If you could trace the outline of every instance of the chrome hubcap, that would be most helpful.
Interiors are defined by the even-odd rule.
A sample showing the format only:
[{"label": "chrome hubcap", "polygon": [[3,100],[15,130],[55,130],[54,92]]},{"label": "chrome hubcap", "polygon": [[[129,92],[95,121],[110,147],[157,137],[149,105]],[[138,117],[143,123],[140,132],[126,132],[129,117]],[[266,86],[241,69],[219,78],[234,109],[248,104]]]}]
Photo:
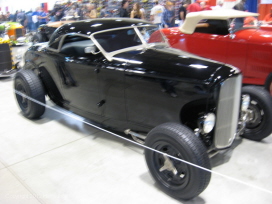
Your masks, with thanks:
[{"label": "chrome hubcap", "polygon": [[163,155],[164,159],[164,165],[158,170],[161,172],[166,170],[170,171],[175,175],[177,175],[178,171],[177,170],[174,166],[171,160],[165,155]]},{"label": "chrome hubcap", "polygon": [[169,186],[181,188],[185,187],[188,184],[189,180],[189,173],[188,165],[181,161],[172,158],[172,156],[177,158],[184,159],[180,152],[174,147],[168,143],[166,142],[160,142],[155,150],[156,149],[163,152],[165,154],[162,154],[154,153],[154,163],[156,167],[157,165],[158,176],[161,178],[164,185]]},{"label": "chrome hubcap", "polygon": [[264,115],[263,111],[259,106],[257,101],[252,100],[251,103],[250,107],[249,105],[248,116],[248,121],[246,126],[248,127],[246,128],[256,128],[262,121],[263,115]]}]

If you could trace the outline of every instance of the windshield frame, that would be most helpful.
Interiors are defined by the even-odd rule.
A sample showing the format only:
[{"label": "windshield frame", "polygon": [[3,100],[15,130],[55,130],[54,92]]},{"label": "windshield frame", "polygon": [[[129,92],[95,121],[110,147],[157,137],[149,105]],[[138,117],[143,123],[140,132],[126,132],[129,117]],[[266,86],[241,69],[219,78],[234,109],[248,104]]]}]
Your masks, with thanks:
[{"label": "windshield frame", "polygon": [[[145,27],[154,28],[158,27],[158,31],[159,30],[161,29],[156,25],[146,25],[138,26],[135,25],[131,26],[117,28],[109,29],[96,32],[90,35],[90,38],[94,43],[97,47],[107,59],[107,60],[112,61],[114,56],[117,54],[128,51],[135,50],[142,50],[147,49],[155,45],[159,44],[161,45],[162,44],[168,47],[169,47],[169,45],[167,41],[167,39],[161,31],[160,32],[161,35],[165,42],[163,42],[157,43],[159,42],[154,43],[150,43],[146,42],[144,38],[139,29]],[[126,29],[134,29],[135,32],[139,38],[141,42],[141,44],[135,46],[123,48],[124,49],[119,49],[114,51],[108,52],[103,48],[97,40],[96,41],[95,35],[102,33],[110,32],[111,31],[124,30]]]}]

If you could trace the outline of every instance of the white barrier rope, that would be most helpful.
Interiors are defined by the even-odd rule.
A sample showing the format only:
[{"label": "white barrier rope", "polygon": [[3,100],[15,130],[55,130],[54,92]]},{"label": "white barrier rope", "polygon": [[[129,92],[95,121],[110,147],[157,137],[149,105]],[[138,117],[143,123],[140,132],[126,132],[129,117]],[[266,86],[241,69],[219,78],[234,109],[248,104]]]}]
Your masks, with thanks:
[{"label": "white barrier rope", "polygon": [[85,120],[75,116],[62,110],[59,110],[55,108],[40,102],[16,90],[14,90],[15,93],[23,97],[27,98],[27,99],[54,111],[67,116],[83,123],[110,134],[127,141],[129,142],[158,153],[179,161],[195,167],[211,173],[217,175],[244,185],[254,188],[267,193],[272,194],[272,191],[259,187],[255,185],[250,184],[235,178],[217,172],[203,167],[189,162],[179,158],[169,155],[165,153],[149,147],[129,139],[121,136],[117,134],[102,128],[86,121]]}]

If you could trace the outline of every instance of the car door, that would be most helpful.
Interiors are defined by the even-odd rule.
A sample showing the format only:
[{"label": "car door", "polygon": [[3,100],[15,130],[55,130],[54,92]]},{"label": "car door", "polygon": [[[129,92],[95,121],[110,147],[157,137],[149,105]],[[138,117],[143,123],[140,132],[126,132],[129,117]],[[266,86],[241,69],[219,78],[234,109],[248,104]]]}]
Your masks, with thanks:
[{"label": "car door", "polygon": [[104,60],[99,66],[97,78],[98,80],[98,87],[100,91],[100,95],[101,99],[98,103],[99,106],[102,111],[102,115],[105,119],[102,123],[107,126],[117,127],[121,129],[126,127],[127,120],[126,115],[124,86],[125,81],[124,80],[125,63],[115,60],[110,61]]},{"label": "car door", "polygon": [[74,34],[65,36],[62,44],[60,44],[60,51],[61,59],[58,63],[59,70],[62,80],[62,92],[64,99],[69,105],[70,107],[75,108],[82,112],[84,116],[89,113],[101,116],[102,110],[98,104],[101,100],[100,95],[100,89],[98,88],[97,77],[98,72],[97,71],[99,60],[101,56],[94,55],[90,53],[85,53],[85,49],[93,45],[92,41],[89,38],[80,36]]}]

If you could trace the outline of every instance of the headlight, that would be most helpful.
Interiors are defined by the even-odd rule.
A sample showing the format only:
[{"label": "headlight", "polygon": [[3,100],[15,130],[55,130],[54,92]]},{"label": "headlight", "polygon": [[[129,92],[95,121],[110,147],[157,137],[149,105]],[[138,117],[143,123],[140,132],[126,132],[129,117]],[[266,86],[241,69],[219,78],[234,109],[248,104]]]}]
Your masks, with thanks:
[{"label": "headlight", "polygon": [[203,117],[204,121],[203,119],[203,132],[207,134],[208,133],[212,131],[215,125],[215,114],[213,113],[209,113]]},{"label": "headlight", "polygon": [[241,110],[243,111],[247,111],[248,108],[250,103],[250,96],[246,94],[244,95],[242,95],[242,101]]},{"label": "headlight", "polygon": [[11,35],[10,38],[11,40],[15,40],[16,39],[14,35]]}]

